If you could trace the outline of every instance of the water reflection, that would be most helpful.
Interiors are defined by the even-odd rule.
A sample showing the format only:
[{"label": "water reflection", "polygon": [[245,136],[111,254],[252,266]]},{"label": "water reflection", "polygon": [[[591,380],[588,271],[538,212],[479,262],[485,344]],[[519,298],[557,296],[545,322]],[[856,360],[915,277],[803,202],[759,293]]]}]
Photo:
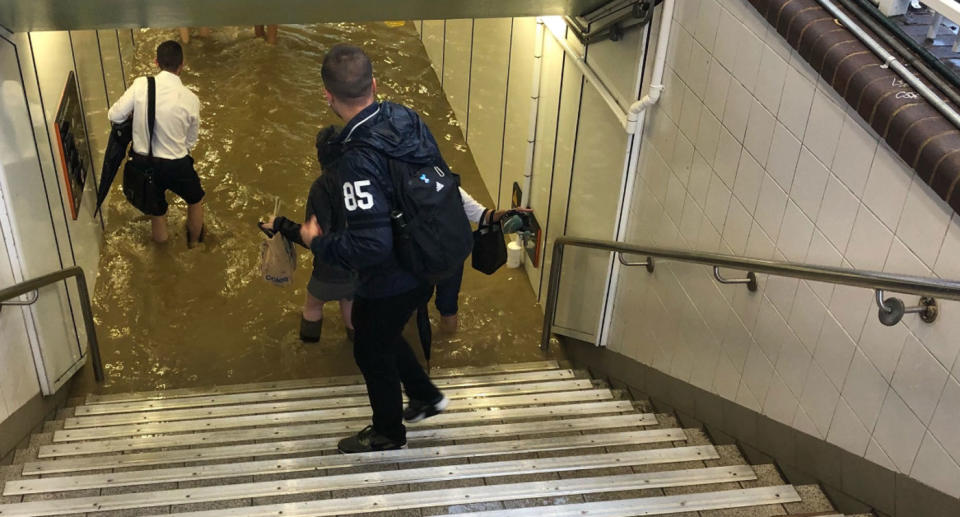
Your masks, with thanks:
[{"label": "water reflection", "polygon": [[[260,235],[253,225],[272,209],[275,196],[283,199],[285,213],[300,219],[308,188],[318,172],[312,141],[319,126],[339,122],[324,101],[320,71],[321,57],[331,45],[346,40],[363,46],[373,59],[381,97],[415,107],[430,125],[449,164],[463,176],[465,186],[480,202],[490,204],[476,167],[413,26],[343,23],[282,27],[279,45],[269,46],[248,28],[219,28],[208,38],[195,38],[186,49],[185,85],[197,93],[202,103],[200,140],[193,153],[206,193],[208,242],[188,251],[185,245],[185,206],[179,199],[169,207],[170,241],[160,247],[149,241],[149,221],[124,202],[117,185],[105,206],[107,229],[95,297],[95,309],[108,381],[99,388],[86,370],[75,391],[124,391],[357,373],[336,306],[328,306],[321,343],[306,346],[297,339],[297,326],[310,260],[303,252],[293,288],[278,289],[257,278]],[[541,315],[522,271],[504,270],[490,278],[470,271],[465,278],[461,304],[461,333],[446,337],[435,330],[434,365],[451,366],[537,360],[543,357],[537,348]],[[156,44],[177,37],[174,30],[145,30],[136,34],[137,48],[130,78],[151,73]]]}]

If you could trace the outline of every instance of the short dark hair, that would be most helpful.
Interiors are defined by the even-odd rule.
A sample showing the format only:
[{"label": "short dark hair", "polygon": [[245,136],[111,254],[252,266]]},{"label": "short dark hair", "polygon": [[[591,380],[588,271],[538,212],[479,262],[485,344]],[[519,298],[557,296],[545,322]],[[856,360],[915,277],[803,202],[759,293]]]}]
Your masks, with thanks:
[{"label": "short dark hair", "polygon": [[321,73],[325,88],[336,98],[348,102],[358,101],[366,98],[371,95],[373,83],[373,72],[372,65],[368,57],[360,47],[347,44],[336,44],[326,55],[323,62]]},{"label": "short dark hair", "polygon": [[176,71],[183,64],[183,50],[181,46],[177,41],[169,40],[160,44],[157,48],[157,63],[161,70],[168,71]]}]

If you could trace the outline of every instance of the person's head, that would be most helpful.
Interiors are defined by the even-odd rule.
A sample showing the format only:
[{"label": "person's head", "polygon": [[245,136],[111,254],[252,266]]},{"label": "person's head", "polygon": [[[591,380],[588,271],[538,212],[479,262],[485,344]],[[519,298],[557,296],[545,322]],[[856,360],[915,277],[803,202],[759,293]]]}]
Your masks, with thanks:
[{"label": "person's head", "polygon": [[371,62],[361,48],[347,44],[338,44],[331,48],[324,58],[321,73],[327,100],[334,112],[342,118],[347,118],[374,102],[376,86]]},{"label": "person's head", "polygon": [[157,47],[156,64],[161,70],[180,75],[178,74],[182,71],[183,63],[183,51],[181,46],[177,41],[169,40],[162,43]]}]

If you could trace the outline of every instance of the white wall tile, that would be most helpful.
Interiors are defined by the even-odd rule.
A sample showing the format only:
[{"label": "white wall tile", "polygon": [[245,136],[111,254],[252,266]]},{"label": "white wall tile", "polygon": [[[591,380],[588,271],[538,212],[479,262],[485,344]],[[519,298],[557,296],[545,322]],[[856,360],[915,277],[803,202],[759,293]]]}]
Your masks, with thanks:
[{"label": "white wall tile", "polygon": [[769,112],[763,106],[758,100],[754,99],[752,103],[743,145],[762,166],[766,166],[776,122],[773,115]]},{"label": "white wall tile", "polygon": [[694,144],[682,134],[678,133],[675,138],[674,147],[670,162],[669,163],[670,167],[680,180],[682,184],[686,185],[692,164],[694,151]]},{"label": "white wall tile", "polygon": [[887,227],[892,229],[897,227],[903,207],[913,176],[911,171],[906,170],[905,166],[898,156],[884,144],[878,146],[871,168],[862,200]]},{"label": "white wall tile", "polygon": [[866,459],[892,471],[897,472],[897,467],[884,450],[879,445],[872,437],[865,456]]},{"label": "white wall tile", "polygon": [[846,375],[849,369],[856,348],[854,342],[845,332],[837,320],[828,314],[824,321],[814,358],[828,378],[838,390],[842,389]]},{"label": "white wall tile", "polygon": [[754,91],[756,97],[768,111],[776,113],[779,107],[784,87],[788,65],[784,59],[780,57],[774,49],[764,45],[762,50],[762,54],[757,81]]},{"label": "white wall tile", "polygon": [[877,139],[871,134],[863,129],[848,113],[844,118],[843,127],[840,133],[838,145],[831,167],[833,171],[858,198],[863,196],[870,170],[878,145]]},{"label": "white wall tile", "polygon": [[736,178],[737,171],[742,153],[742,145],[730,131],[725,127],[721,127],[720,132],[717,152],[714,164],[714,169],[727,186],[732,189]]},{"label": "white wall tile", "polygon": [[716,376],[713,383],[713,391],[719,395],[729,400],[734,400],[742,377],[739,370],[735,366],[732,360],[725,355],[721,355],[717,365]]},{"label": "white wall tile", "polygon": [[936,263],[934,269],[937,275],[944,278],[960,281],[960,260],[956,259],[960,256],[960,215],[954,213]]},{"label": "white wall tile", "polygon": [[834,175],[830,174],[826,186],[820,212],[817,219],[817,226],[839,251],[845,251],[851,234],[858,209],[858,199]]},{"label": "white wall tile", "polygon": [[743,383],[747,386],[752,394],[756,397],[757,400],[761,405],[766,397],[774,371],[773,365],[758,345],[753,345],[749,351],[747,357],[744,369]]},{"label": "white wall tile", "polygon": [[[828,307],[833,315],[847,334],[855,341],[860,339],[866,319],[869,315],[876,317],[876,307],[874,292],[863,288],[841,285],[836,285]],[[849,264],[845,262],[845,266],[849,268]]]},{"label": "white wall tile", "polygon": [[687,242],[689,247],[695,247],[697,242],[701,224],[704,219],[703,213],[689,192],[685,200],[679,226],[681,234]]},{"label": "white wall tile", "polygon": [[808,283],[803,280],[798,287],[797,296],[788,321],[790,326],[807,350],[810,355],[816,350],[820,334],[827,312],[825,306],[816,295]]},{"label": "white wall tile", "polygon": [[695,146],[709,165],[712,167],[716,157],[719,141],[721,129],[721,122],[707,109],[702,109],[700,113],[700,118],[695,142]]},{"label": "white wall tile", "polygon": [[753,394],[745,382],[741,382],[737,392],[736,402],[741,405],[756,412],[762,412],[762,404],[758,398],[758,397]]},{"label": "white wall tile", "polygon": [[[818,228],[814,232],[808,252],[806,262],[813,264],[823,265],[840,267],[843,261],[841,253],[838,252]],[[824,302],[828,302],[832,297],[834,285],[832,284],[817,282],[811,282],[810,285],[816,295]]]},{"label": "white wall tile", "polygon": [[776,369],[780,376],[794,395],[798,397],[802,394],[808,371],[813,360],[812,355],[802,343],[790,333],[786,334],[792,339],[788,339],[781,350],[776,365]]},{"label": "white wall tile", "polygon": [[755,211],[759,194],[763,179],[766,175],[760,164],[748,153],[743,153],[741,157],[733,190],[735,194],[751,216]]},{"label": "white wall tile", "polygon": [[793,262],[801,262],[806,258],[814,229],[814,224],[791,199],[786,204],[781,228],[777,243],[777,247],[784,255],[787,260]]},{"label": "white wall tile", "polygon": [[898,471],[906,473],[911,469],[925,431],[924,426],[894,390],[889,390],[883,403],[873,435],[877,443],[890,458]]},{"label": "white wall tile", "polygon": [[705,209],[705,215],[715,228],[723,229],[725,224],[727,214],[732,196],[732,192],[727,187],[718,175],[714,174],[710,181]]},{"label": "white wall tile", "polygon": [[739,50],[740,36],[746,29],[729,11],[722,9],[720,13],[720,17],[717,35],[714,47],[714,58],[718,60],[727,70],[733,70]]},{"label": "white wall tile", "polygon": [[684,27],[675,23],[672,27],[670,43],[668,47],[668,61],[681,79],[685,82],[689,81],[689,61],[692,48],[692,37]]},{"label": "white wall tile", "polygon": [[960,485],[957,481],[960,477],[960,465],[947,454],[941,445],[928,431],[924,438],[910,474],[914,478],[934,488],[954,497],[960,497]]},{"label": "white wall tile", "polygon": [[800,142],[782,123],[777,122],[773,134],[766,169],[784,190],[789,192],[793,183],[801,146]]},{"label": "white wall tile", "polygon": [[805,78],[802,73],[792,67],[788,67],[785,78],[785,82],[781,100],[778,111],[778,118],[791,132],[797,139],[803,139],[814,97],[815,87],[814,83]]},{"label": "white wall tile", "polygon": [[838,139],[842,126],[844,111],[838,106],[826,95],[821,91],[817,90],[814,95],[813,102],[803,142],[822,163],[831,163],[837,148]]},{"label": "white wall tile", "polygon": [[664,87],[659,104],[664,106],[666,113],[675,123],[679,120],[681,113],[683,99],[684,83],[672,68],[668,67],[665,71],[664,76]]},{"label": "white wall tile", "polygon": [[852,360],[842,391],[843,398],[849,402],[852,408],[866,427],[872,430],[879,415],[886,393],[889,389],[889,384],[861,350],[857,350]]},{"label": "white wall tile", "polygon": [[811,417],[806,412],[802,405],[798,409],[794,420],[793,427],[800,431],[819,438],[824,439],[825,437],[825,433],[821,432],[814,423]]},{"label": "white wall tile", "polygon": [[820,366],[814,361],[809,370],[803,393],[800,399],[800,404],[819,432],[819,436],[824,437],[829,428],[839,397],[839,393]]},{"label": "white wall tile", "polygon": [[711,179],[714,175],[713,170],[699,151],[694,153],[694,159],[691,168],[691,173],[687,187],[688,191],[698,205],[703,209],[706,205],[708,192]]},{"label": "white wall tile", "polygon": [[697,41],[693,41],[691,45],[691,51],[689,63],[688,80],[688,84],[698,98],[703,99],[705,95],[708,81],[708,77],[712,58],[705,48]]},{"label": "white wall tile", "polygon": [[[949,369],[956,361],[960,352],[960,317],[955,317],[960,314],[960,302],[948,300],[939,300],[941,315],[933,324],[927,324],[914,314],[904,318],[904,322],[911,330],[913,334],[925,347],[944,367]],[[904,296],[905,303],[913,303],[918,301],[918,297]]]},{"label": "white wall tile", "polygon": [[947,382],[937,408],[932,419],[929,429],[944,447],[949,455],[956,461],[960,457],[960,433],[957,432],[960,427],[960,381],[954,378],[949,378]]},{"label": "white wall tile", "polygon": [[[796,279],[777,276],[771,276],[767,278],[764,293],[770,301],[782,315],[789,315],[792,309],[796,294],[800,281]],[[784,261],[786,260],[779,251],[775,251],[773,259],[779,261]],[[788,339],[788,336],[784,336],[783,339]]]},{"label": "white wall tile", "polygon": [[938,403],[949,373],[913,335],[908,335],[905,342],[892,382],[893,387],[904,401],[925,425],[929,422]]},{"label": "white wall tile", "polygon": [[871,435],[857,417],[847,402],[841,397],[837,405],[827,437],[828,441],[846,450],[861,456],[865,454]]},{"label": "white wall tile", "polygon": [[723,115],[726,99],[732,78],[728,71],[721,64],[715,57],[711,63],[708,76],[707,87],[704,97],[704,102],[707,107],[719,120]]},{"label": "white wall tile", "polygon": [[790,192],[790,197],[812,221],[817,220],[828,178],[830,174],[828,170],[806,147],[802,147],[799,156],[796,172]]},{"label": "white wall tile", "polygon": [[729,245],[734,252],[741,255],[745,253],[747,241],[753,220],[750,214],[736,198],[732,198],[730,202],[723,229],[722,236],[723,240]]},{"label": "white wall tile", "polygon": [[672,219],[675,224],[679,224],[686,192],[685,188],[676,175],[671,175],[668,184],[667,197],[664,207],[668,216]]},{"label": "white wall tile", "polygon": [[783,379],[775,373],[772,377],[763,408],[763,414],[779,422],[789,425],[793,423],[799,404],[796,397],[787,386]]},{"label": "white wall tile", "polygon": [[699,127],[700,115],[703,105],[701,101],[690,87],[684,86],[684,96],[680,119],[678,124],[681,131],[690,141],[695,141],[697,137],[697,131]]},{"label": "white wall tile", "polygon": [[755,216],[763,229],[771,238],[776,239],[779,237],[787,202],[787,195],[769,174],[764,174],[760,190]]},{"label": "white wall tile", "polygon": [[886,260],[883,271],[886,272],[925,277],[933,275],[931,271],[906,245],[899,237],[895,237],[892,242],[890,251]]},{"label": "white wall tile", "polygon": [[760,61],[763,49],[765,46],[757,35],[751,31],[744,31],[739,34],[738,50],[734,66],[732,70],[733,76],[745,86],[748,90],[753,91],[756,84],[760,65]]},{"label": "white wall tile", "polygon": [[724,108],[724,113],[722,118],[723,124],[739,142],[743,142],[749,115],[750,109],[754,99],[748,90],[738,81],[734,79],[730,83]]},{"label": "white wall tile", "polygon": [[889,327],[882,325],[874,312],[867,319],[859,343],[860,348],[887,382],[892,381],[908,331],[905,325],[900,325]]},{"label": "white wall tile", "polygon": [[787,324],[772,304],[766,303],[761,305],[756,325],[753,331],[754,339],[771,363],[777,364],[782,349],[785,345],[784,336],[791,334]]},{"label": "white wall tile", "polygon": [[892,232],[872,214],[865,205],[860,205],[851,236],[844,257],[856,268],[877,271],[882,270],[892,242],[893,236]]},{"label": "white wall tile", "polygon": [[[767,260],[772,260],[775,250],[775,245],[756,220],[754,220],[748,240],[746,251],[746,256]],[[764,278],[762,275],[757,281],[763,286]]]},{"label": "white wall tile", "polygon": [[695,38],[708,52],[712,52],[714,48],[721,15],[721,9],[717,0],[702,0],[694,33]]},{"label": "white wall tile", "polygon": [[952,209],[920,179],[915,177],[908,193],[896,234],[924,263],[932,268],[935,264],[953,213]]}]

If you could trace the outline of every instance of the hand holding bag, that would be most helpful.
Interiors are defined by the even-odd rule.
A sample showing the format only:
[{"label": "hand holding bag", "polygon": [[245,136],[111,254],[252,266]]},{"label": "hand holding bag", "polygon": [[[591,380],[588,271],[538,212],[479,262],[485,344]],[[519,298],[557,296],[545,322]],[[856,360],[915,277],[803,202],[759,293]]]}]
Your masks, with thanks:
[{"label": "hand holding bag", "polygon": [[491,210],[487,209],[482,214],[478,228],[473,234],[474,238],[474,245],[472,253],[472,264],[473,268],[490,276],[507,262],[507,251],[502,230],[499,224],[486,222]]},{"label": "hand holding bag", "polygon": [[[297,255],[291,242],[280,232],[273,232],[273,234],[262,241],[260,254],[261,260],[260,269],[262,277],[268,282],[280,287],[286,286],[291,283],[297,262]],[[278,215],[280,202],[278,197],[275,204],[274,218]]]},{"label": "hand holding bag", "polygon": [[127,162],[124,168],[123,183],[123,193],[127,200],[135,207],[146,215],[159,216],[165,214],[167,206],[162,191],[156,186],[156,170],[152,150],[152,144],[156,115],[156,86],[154,77],[148,77],[148,156],[146,160],[132,156]]}]

